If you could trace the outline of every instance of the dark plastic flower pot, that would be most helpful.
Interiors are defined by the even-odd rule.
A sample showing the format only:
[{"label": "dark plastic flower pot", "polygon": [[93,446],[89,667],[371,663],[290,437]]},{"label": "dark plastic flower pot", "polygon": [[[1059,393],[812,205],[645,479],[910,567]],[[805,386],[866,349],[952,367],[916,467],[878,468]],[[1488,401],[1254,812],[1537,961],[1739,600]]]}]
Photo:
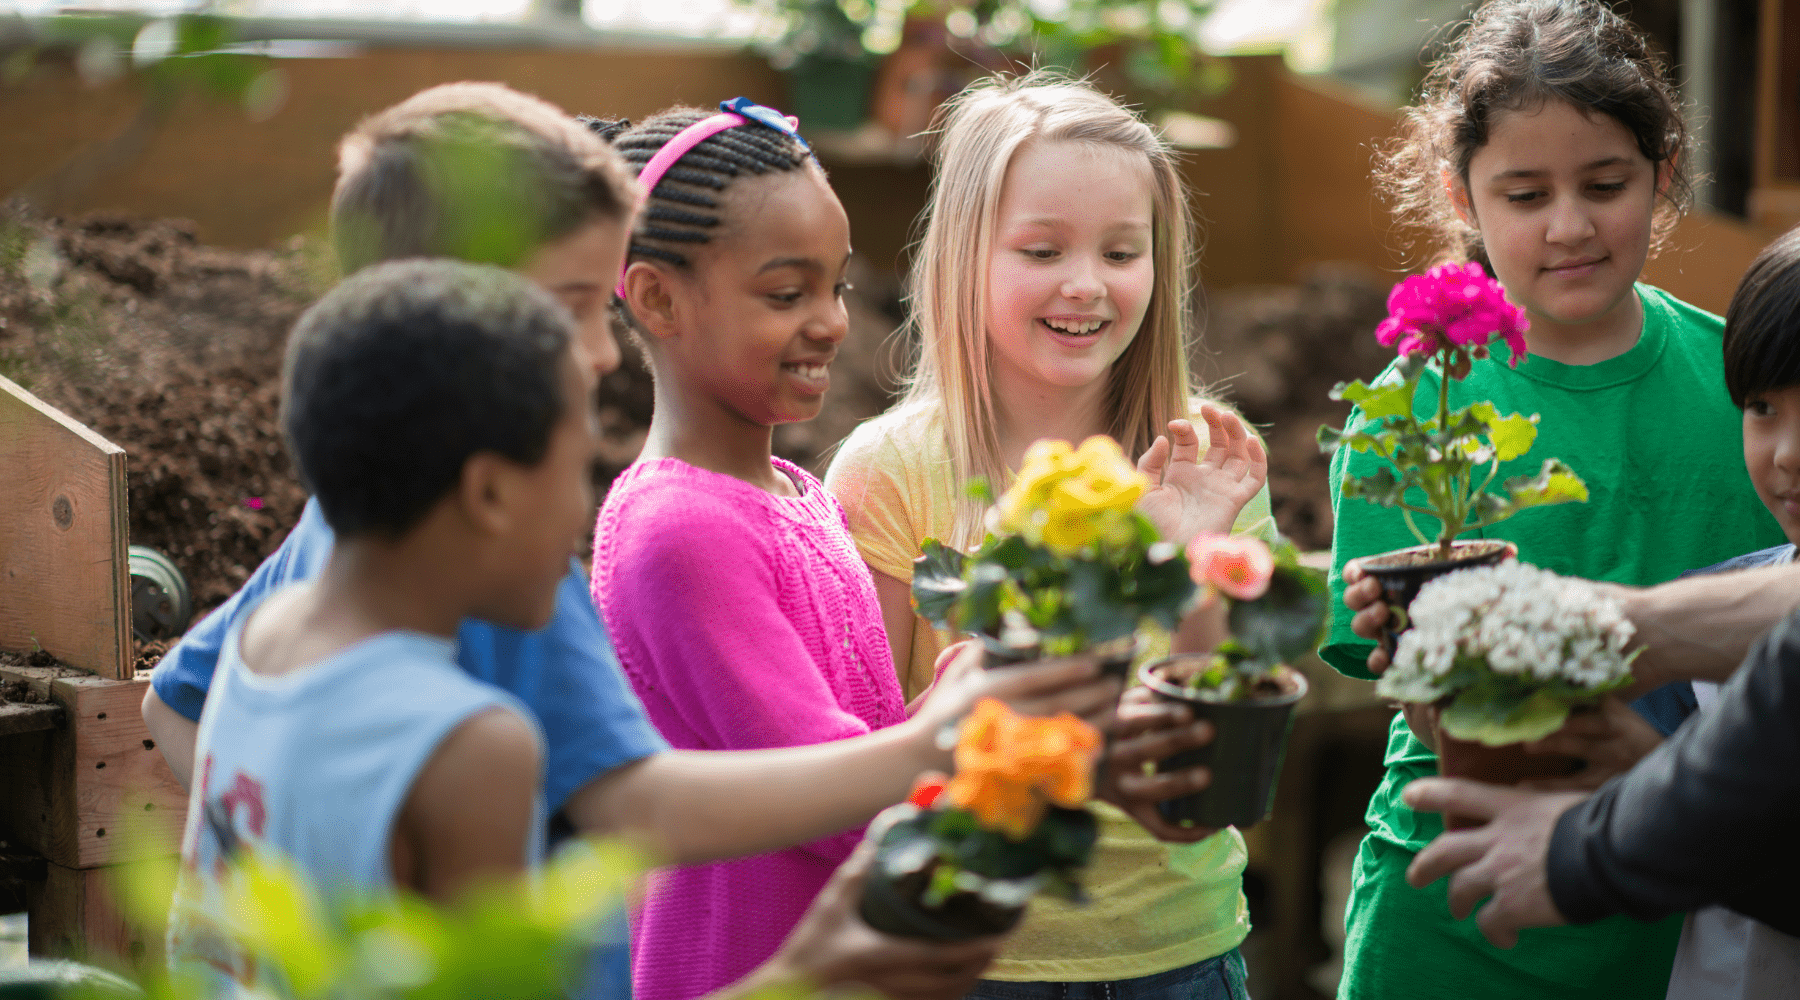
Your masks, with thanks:
[{"label": "dark plastic flower pot", "polygon": [[[1441,775],[1468,779],[1499,785],[1515,785],[1528,780],[1565,777],[1580,769],[1584,763],[1580,758],[1561,754],[1527,752],[1522,743],[1491,746],[1475,741],[1465,741],[1449,736],[1443,729],[1440,721],[1434,721],[1438,753],[1438,770]],[[1446,812],[1444,821],[1447,831],[1483,826],[1485,821]]]},{"label": "dark plastic flower pot", "polygon": [[920,900],[936,863],[921,871],[905,874],[896,879],[890,877],[878,863],[870,873],[865,883],[859,909],[862,919],[872,928],[893,936],[942,942],[959,942],[1006,932],[1019,923],[1024,907],[1006,908],[990,903],[971,892],[957,892],[935,908],[926,908]]},{"label": "dark plastic flower pot", "polygon": [[1234,826],[1244,829],[1266,818],[1271,811],[1296,704],[1309,690],[1305,676],[1288,667],[1278,667],[1274,675],[1282,693],[1233,703],[1208,700],[1201,693],[1164,678],[1161,672],[1170,665],[1185,660],[1211,659],[1207,656],[1191,654],[1167,657],[1142,666],[1138,678],[1160,698],[1189,705],[1196,719],[1212,721],[1216,733],[1211,744],[1181,752],[1158,763],[1159,774],[1204,765],[1211,769],[1212,784],[1202,792],[1158,803],[1158,810],[1169,822],[1211,828]]},{"label": "dark plastic flower pot", "polygon": [[[1130,676],[1130,667],[1139,650],[1139,639],[1132,634],[1087,648],[1083,654],[1099,656],[1102,674],[1125,680]],[[1003,646],[994,637],[978,634],[987,656],[986,665],[990,667],[1015,665],[1041,659],[1043,655],[1038,647],[1023,649]]]},{"label": "dark plastic flower pot", "polygon": [[[1449,560],[1436,558],[1434,544],[1391,551],[1362,559],[1362,566],[1368,574],[1381,582],[1385,599],[1390,608],[1389,624],[1383,628],[1381,647],[1391,657],[1400,634],[1410,628],[1410,621],[1392,610],[1406,611],[1425,584],[1436,578],[1459,570],[1499,564],[1506,557],[1509,547],[1505,541],[1488,539],[1453,543]],[[1400,628],[1394,627],[1397,620],[1403,622]]]}]

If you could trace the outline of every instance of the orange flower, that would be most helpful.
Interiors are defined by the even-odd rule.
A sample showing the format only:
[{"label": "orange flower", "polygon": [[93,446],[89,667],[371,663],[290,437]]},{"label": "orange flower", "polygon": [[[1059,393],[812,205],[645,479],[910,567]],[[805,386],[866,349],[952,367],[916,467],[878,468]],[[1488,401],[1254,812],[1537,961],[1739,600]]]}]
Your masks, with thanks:
[{"label": "orange flower", "polygon": [[1274,568],[1273,557],[1266,544],[1259,539],[1235,537],[1218,533],[1207,532],[1196,536],[1187,548],[1191,576],[1196,583],[1215,587],[1234,600],[1244,601],[1255,600],[1267,591]]},{"label": "orange flower", "polygon": [[1022,840],[1033,831],[1051,803],[1067,808],[1079,807],[1092,795],[1092,768],[1102,743],[1096,730],[1067,711],[1053,718],[1021,717],[997,699],[981,699],[964,723],[955,753],[957,772],[943,791],[950,803],[971,812],[982,826],[1001,831],[1013,840]]}]

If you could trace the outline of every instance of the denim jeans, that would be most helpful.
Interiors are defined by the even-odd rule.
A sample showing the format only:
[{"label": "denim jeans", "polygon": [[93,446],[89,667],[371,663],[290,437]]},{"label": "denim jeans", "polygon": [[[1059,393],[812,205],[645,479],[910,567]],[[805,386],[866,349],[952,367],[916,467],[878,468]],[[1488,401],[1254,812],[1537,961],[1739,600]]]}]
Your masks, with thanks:
[{"label": "denim jeans", "polygon": [[1244,962],[1238,951],[1234,950],[1192,965],[1144,977],[1118,981],[1086,982],[1008,982],[983,980],[963,1000],[1249,1000]]}]

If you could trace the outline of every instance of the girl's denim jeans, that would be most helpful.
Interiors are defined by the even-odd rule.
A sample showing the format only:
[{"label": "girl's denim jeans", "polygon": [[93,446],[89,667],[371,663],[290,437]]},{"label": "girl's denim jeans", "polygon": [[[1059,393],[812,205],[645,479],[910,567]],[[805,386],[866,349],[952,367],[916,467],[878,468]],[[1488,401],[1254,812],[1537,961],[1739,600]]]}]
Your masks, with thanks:
[{"label": "girl's denim jeans", "polygon": [[1249,1000],[1244,962],[1237,949],[1192,965],[1148,976],[1126,980],[1095,982],[1007,982],[983,980],[963,1000]]}]

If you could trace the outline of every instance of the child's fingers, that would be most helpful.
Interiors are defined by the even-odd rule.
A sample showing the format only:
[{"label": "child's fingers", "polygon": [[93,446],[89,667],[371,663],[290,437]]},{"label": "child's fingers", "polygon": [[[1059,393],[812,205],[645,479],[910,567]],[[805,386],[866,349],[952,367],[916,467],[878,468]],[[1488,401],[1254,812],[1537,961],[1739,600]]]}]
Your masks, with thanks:
[{"label": "child's fingers", "polygon": [[1184,419],[1177,419],[1169,422],[1167,439],[1172,443],[1172,450],[1168,460],[1172,463],[1196,463],[1200,460],[1201,446],[1199,435],[1192,422]]},{"label": "child's fingers", "polygon": [[1140,458],[1137,463],[1138,471],[1154,484],[1160,484],[1167,464],[1171,448],[1169,439],[1165,436],[1158,436],[1150,447]]},{"label": "child's fingers", "polygon": [[1268,462],[1266,450],[1261,442],[1257,437],[1247,434],[1248,470],[1249,475],[1256,479],[1266,481],[1268,469]]}]

